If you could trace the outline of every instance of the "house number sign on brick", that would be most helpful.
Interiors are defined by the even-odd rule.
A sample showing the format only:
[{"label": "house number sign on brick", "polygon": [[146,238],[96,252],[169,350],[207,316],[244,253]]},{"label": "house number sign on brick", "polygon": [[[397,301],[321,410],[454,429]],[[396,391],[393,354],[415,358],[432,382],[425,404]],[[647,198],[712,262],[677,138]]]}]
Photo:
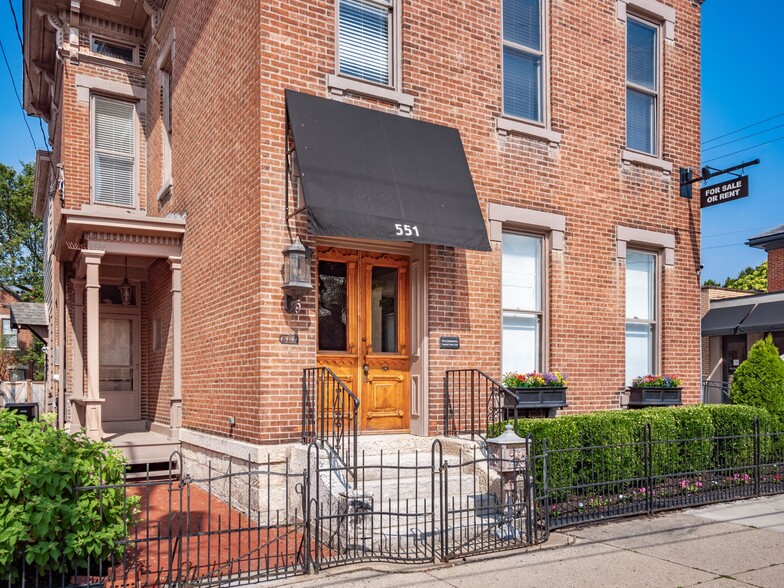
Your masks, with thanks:
[{"label": "house number sign on brick", "polygon": [[280,344],[291,345],[298,345],[299,340],[297,334],[283,334],[279,336],[279,340]]},{"label": "house number sign on brick", "polygon": [[439,338],[439,345],[440,349],[445,349],[456,350],[460,349],[460,341],[459,337],[455,336],[443,336]]}]

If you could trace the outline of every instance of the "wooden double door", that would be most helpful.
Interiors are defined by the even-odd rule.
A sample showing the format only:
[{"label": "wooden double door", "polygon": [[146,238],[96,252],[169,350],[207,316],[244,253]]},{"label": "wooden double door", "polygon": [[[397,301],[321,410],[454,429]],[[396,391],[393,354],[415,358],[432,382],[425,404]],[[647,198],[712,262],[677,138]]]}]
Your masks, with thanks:
[{"label": "wooden double door", "polygon": [[319,247],[317,254],[318,278],[318,306],[317,321],[318,347],[317,364],[330,368],[360,398],[359,429],[365,432],[409,432],[410,421],[409,378],[410,365],[408,327],[409,299],[408,278],[409,259],[405,256],[334,248]]}]

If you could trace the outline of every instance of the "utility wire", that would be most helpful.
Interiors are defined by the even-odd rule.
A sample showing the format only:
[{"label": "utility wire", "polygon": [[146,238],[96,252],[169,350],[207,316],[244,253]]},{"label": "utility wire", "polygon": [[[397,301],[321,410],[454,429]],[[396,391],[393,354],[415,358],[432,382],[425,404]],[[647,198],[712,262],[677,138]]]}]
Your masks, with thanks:
[{"label": "utility wire", "polygon": [[759,147],[778,141],[783,140],[784,136],[781,136],[771,140],[729,153],[719,156],[713,158],[703,162],[703,164],[709,163],[716,160],[721,159]]},{"label": "utility wire", "polygon": [[766,230],[771,229],[780,225],[773,225],[769,226],[752,228],[749,228],[741,230],[729,232],[725,232],[707,235],[702,235],[702,239],[735,234],[749,232],[753,231]]},{"label": "utility wire", "polygon": [[735,139],[706,148],[702,150],[703,152],[714,149],[734,143],[774,130],[779,128],[784,127],[784,123],[780,124],[772,127]]},{"label": "utility wire", "polygon": [[34,148],[37,150],[37,146],[27,119],[25,115],[21,99],[13,75],[2,41],[0,39],[0,51],[2,54],[11,82],[12,87],[23,115],[23,119]]},{"label": "utility wire", "polygon": [[758,125],[771,120],[784,116],[784,112],[780,113],[760,121],[751,124],[737,129],[733,131],[724,134],[702,142],[701,145],[704,145],[731,135],[735,134],[739,132]]},{"label": "utility wire", "polygon": [[735,247],[738,246],[745,245],[745,241],[744,243],[739,243],[720,245],[704,247],[702,247],[703,250],[721,248]]},{"label": "utility wire", "polygon": [[[13,6],[13,0],[8,0],[9,7],[13,18],[16,35],[18,40],[22,56],[22,60],[24,71],[23,80],[30,81],[31,79],[30,72],[27,63],[24,58],[24,44],[15,10]],[[49,156],[51,169],[51,153],[48,142],[48,138],[44,130],[42,121],[40,116],[38,117],[39,126],[43,140],[44,148]],[[20,105],[24,111],[24,109],[20,99]]]}]

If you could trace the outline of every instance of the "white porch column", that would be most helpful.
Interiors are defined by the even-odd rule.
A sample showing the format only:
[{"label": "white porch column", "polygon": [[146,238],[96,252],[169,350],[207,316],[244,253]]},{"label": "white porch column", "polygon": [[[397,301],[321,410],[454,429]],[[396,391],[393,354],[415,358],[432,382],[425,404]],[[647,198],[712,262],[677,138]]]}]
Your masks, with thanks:
[{"label": "white porch column", "polygon": [[172,368],[173,388],[171,401],[170,426],[173,432],[182,427],[182,384],[181,361],[182,297],[181,274],[182,262],[181,257],[168,257],[171,273],[172,313]]},{"label": "white porch column", "polygon": [[104,252],[99,250],[83,250],[82,254],[86,267],[86,314],[87,354],[87,397],[83,400],[85,412],[84,419],[81,424],[86,427],[88,436],[97,439],[102,438],[101,413],[101,405],[103,401],[100,397],[100,381],[99,376],[100,362],[99,319],[100,265]]}]

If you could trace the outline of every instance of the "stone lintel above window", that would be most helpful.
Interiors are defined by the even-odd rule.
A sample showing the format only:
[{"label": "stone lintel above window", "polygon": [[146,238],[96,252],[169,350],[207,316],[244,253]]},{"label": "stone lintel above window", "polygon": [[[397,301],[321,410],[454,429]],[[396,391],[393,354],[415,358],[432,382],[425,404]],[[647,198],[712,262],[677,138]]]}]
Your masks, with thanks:
[{"label": "stone lintel above window", "polygon": [[617,259],[626,259],[628,245],[637,246],[648,249],[653,249],[663,251],[663,262],[665,266],[673,266],[675,262],[675,236],[672,234],[653,231],[622,226],[616,226],[617,250]]},{"label": "stone lintel above window", "polygon": [[562,138],[562,134],[544,127],[504,116],[499,116],[496,120],[496,128],[499,134],[505,135],[510,133],[523,135],[535,139],[546,141],[553,147],[559,147]]},{"label": "stone lintel above window", "polygon": [[554,251],[562,251],[564,247],[564,236],[566,224],[566,217],[559,214],[533,210],[506,205],[489,203],[488,216],[490,223],[490,240],[498,242],[502,241],[502,232],[504,225],[542,232],[549,232],[549,239],[550,249]]},{"label": "stone lintel above window", "polygon": [[343,76],[331,74],[327,76],[327,84],[330,95],[337,96],[341,96],[347,93],[373,98],[390,103],[397,107],[402,112],[407,113],[411,111],[414,105],[414,97],[403,92],[389,88],[382,87],[363,81]]},{"label": "stone lintel above window", "polygon": [[675,37],[675,27],[676,13],[675,9],[657,0],[616,0],[617,19],[626,22],[627,12],[630,8],[632,12],[659,22],[664,25],[664,35],[666,40],[670,41],[674,41]]}]

